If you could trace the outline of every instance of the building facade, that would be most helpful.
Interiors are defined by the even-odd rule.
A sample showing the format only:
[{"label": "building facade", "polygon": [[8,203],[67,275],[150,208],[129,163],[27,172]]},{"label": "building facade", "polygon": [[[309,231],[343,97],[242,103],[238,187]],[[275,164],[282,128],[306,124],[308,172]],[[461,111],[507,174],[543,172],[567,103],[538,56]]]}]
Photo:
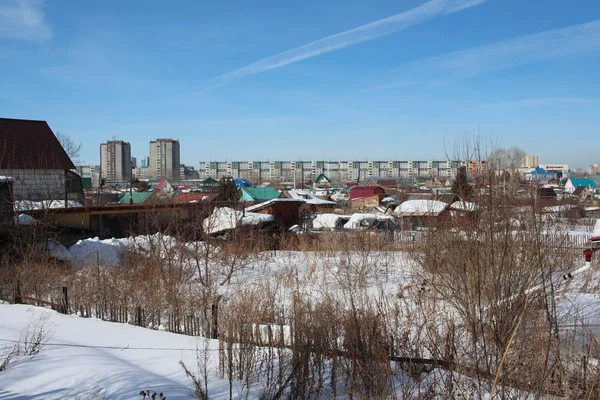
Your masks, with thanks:
[{"label": "building facade", "polygon": [[527,156],[523,157],[521,165],[522,170],[523,169],[528,169],[526,170],[536,169],[539,165],[539,163],[538,156],[532,155]]},{"label": "building facade", "polygon": [[101,178],[109,182],[130,182],[131,178],[132,165],[131,152],[131,144],[128,142],[114,140],[100,145],[100,170]]},{"label": "building facade", "polygon": [[144,167],[138,167],[133,169],[133,173],[134,179],[142,180],[146,180],[150,179],[150,168]]},{"label": "building facade", "polygon": [[150,161],[148,156],[143,156],[145,157],[141,157],[140,163],[140,167],[143,168],[148,168],[150,164]]},{"label": "building facade", "polygon": [[[389,161],[211,161],[200,162],[199,171],[199,178],[204,179],[210,177],[216,179],[227,176],[247,179],[253,182],[306,182],[314,179],[320,174],[324,174],[333,182],[361,181],[373,178],[409,178],[422,179],[438,177],[443,178],[452,178],[461,162],[457,161],[405,161],[391,160]],[[482,162],[469,163],[469,167],[473,167],[473,171],[482,169]]]},{"label": "building facade", "polygon": [[79,165],[75,167],[82,179],[90,179],[91,184],[92,188],[98,188],[100,185],[100,166],[96,165]]},{"label": "building facade", "polygon": [[591,164],[588,166],[587,173],[590,175],[600,175],[600,164]]},{"label": "building facade", "polygon": [[168,139],[158,139],[155,141],[150,141],[150,155],[149,164],[150,172],[150,179],[162,180],[160,179],[176,180],[180,179],[180,144],[178,140]]}]

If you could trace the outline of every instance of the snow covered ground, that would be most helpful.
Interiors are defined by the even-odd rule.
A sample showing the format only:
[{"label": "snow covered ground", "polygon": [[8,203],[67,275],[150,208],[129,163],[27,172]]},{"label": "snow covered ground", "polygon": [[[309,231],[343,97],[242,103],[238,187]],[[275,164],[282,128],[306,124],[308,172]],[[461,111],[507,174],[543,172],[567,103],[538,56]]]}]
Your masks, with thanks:
[{"label": "snow covered ground", "polygon": [[[30,324],[43,321],[47,342],[38,354],[33,356],[21,356],[13,359],[5,371],[0,372],[0,398],[8,400],[43,399],[130,399],[140,398],[139,391],[148,389],[164,393],[168,399],[185,399],[194,398],[189,382],[178,361],[183,360],[195,374],[196,370],[195,354],[198,338],[121,324],[60,314],[51,310],[31,306],[0,304],[0,359],[16,344],[10,341],[19,341]],[[217,341],[210,341],[208,350],[211,357],[213,370],[209,378],[211,398],[228,398],[228,385],[226,381],[217,377],[215,372]],[[200,339],[202,348],[204,339]]]},{"label": "snow covered ground", "polygon": [[[0,365],[6,353],[21,339],[30,325],[44,321],[47,343],[37,355],[15,357],[4,371],[0,372],[0,399],[127,399],[140,398],[139,391],[148,389],[164,393],[168,399],[182,399],[193,398],[191,386],[178,361],[182,360],[196,373],[196,347],[208,346],[210,399],[229,398],[229,381],[218,376],[218,359],[217,342],[209,340],[116,323],[59,314],[51,310],[29,306],[0,304]],[[222,289],[225,298],[232,297],[237,289],[269,284],[277,289],[274,297],[276,304],[289,305],[290,295],[282,282],[291,279],[306,298],[321,299],[327,294],[335,293],[344,284],[363,284],[372,297],[383,296],[396,299],[407,299],[415,282],[414,264],[406,254],[401,252],[333,253],[279,251],[260,254],[249,267],[234,275],[230,284]],[[122,251],[131,246],[147,249],[159,247],[161,253],[177,245],[172,238],[158,235],[124,239],[89,239],[80,241],[67,250],[54,242],[49,247],[63,259],[73,261],[76,266],[97,265],[118,265]],[[597,260],[590,271],[575,277],[558,299],[558,309],[564,328],[574,322],[587,322],[596,337],[600,339],[600,293],[598,265]],[[258,398],[262,385],[258,380],[251,389],[245,388],[237,381],[233,390],[234,398],[242,398],[248,392],[250,398]]]}]

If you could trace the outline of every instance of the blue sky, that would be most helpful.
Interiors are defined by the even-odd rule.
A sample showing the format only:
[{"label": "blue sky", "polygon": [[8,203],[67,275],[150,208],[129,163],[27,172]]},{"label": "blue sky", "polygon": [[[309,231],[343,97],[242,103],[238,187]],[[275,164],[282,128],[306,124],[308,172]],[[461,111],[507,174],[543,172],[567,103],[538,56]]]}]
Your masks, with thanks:
[{"label": "blue sky", "polygon": [[600,163],[600,75],[600,3],[596,0],[435,0],[371,1],[343,0],[289,2],[263,1],[132,0],[128,1],[0,0],[0,116],[47,120],[52,128],[83,143],[82,162],[99,163],[99,144],[114,137],[131,142],[133,156],[147,156],[149,140],[168,136],[181,140],[181,162],[195,166],[200,160],[351,159],[443,159],[452,154],[456,135],[479,134],[496,147],[519,146],[529,154],[538,155],[541,163],[565,163],[584,168],[591,163]]}]

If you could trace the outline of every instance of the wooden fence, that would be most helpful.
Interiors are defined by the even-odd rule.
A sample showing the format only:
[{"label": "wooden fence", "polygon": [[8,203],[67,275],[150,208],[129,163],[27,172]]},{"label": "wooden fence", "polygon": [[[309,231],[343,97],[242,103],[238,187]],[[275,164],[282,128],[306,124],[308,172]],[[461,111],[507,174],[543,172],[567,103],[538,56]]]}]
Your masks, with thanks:
[{"label": "wooden fence", "polygon": [[111,322],[128,323],[133,325],[193,336],[211,336],[216,330],[214,325],[217,321],[216,314],[208,319],[201,317],[194,309],[182,309],[177,312],[168,311],[161,313],[152,312],[140,306],[132,306],[116,305],[101,301],[95,304],[89,303],[78,303],[69,298],[69,289],[66,285],[61,288],[63,296],[49,296],[41,299],[30,294],[24,294],[20,282],[17,282],[13,285],[0,285],[0,299],[15,304],[26,304],[49,307],[63,314],[74,314],[86,318],[94,317]]},{"label": "wooden fence", "polygon": [[[568,248],[581,249],[588,247],[588,242],[591,237],[591,233],[573,233],[547,232],[540,235],[543,244]],[[434,238],[437,232],[433,231],[396,231],[393,235],[394,244],[398,247],[403,249],[407,248],[411,248],[424,243],[429,239]]]}]

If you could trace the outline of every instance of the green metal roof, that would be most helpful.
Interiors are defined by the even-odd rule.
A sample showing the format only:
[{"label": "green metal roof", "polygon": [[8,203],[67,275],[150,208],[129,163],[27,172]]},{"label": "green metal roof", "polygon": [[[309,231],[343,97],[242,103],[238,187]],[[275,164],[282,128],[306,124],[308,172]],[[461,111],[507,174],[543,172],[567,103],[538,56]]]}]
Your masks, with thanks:
[{"label": "green metal roof", "polygon": [[202,181],[202,184],[205,185],[218,185],[219,183],[220,182],[210,177],[208,177]]},{"label": "green metal roof", "polygon": [[596,182],[593,180],[589,178],[571,178],[569,179],[575,188],[579,187],[580,186],[589,187],[595,189],[597,188]]},{"label": "green metal roof", "polygon": [[242,192],[241,201],[254,202],[259,202],[271,200],[279,197],[280,193],[276,189],[269,187],[260,188],[252,187],[241,187]]},{"label": "green metal roof", "polygon": [[324,181],[327,182],[331,183],[331,181],[325,174],[321,173],[314,179],[313,183],[320,183]]},{"label": "green metal roof", "polygon": [[[132,194],[134,204],[140,204],[145,202],[153,193],[154,192],[135,192],[135,190]],[[120,204],[129,204],[130,202],[130,195],[131,194],[127,193],[120,196],[119,201]]]}]

